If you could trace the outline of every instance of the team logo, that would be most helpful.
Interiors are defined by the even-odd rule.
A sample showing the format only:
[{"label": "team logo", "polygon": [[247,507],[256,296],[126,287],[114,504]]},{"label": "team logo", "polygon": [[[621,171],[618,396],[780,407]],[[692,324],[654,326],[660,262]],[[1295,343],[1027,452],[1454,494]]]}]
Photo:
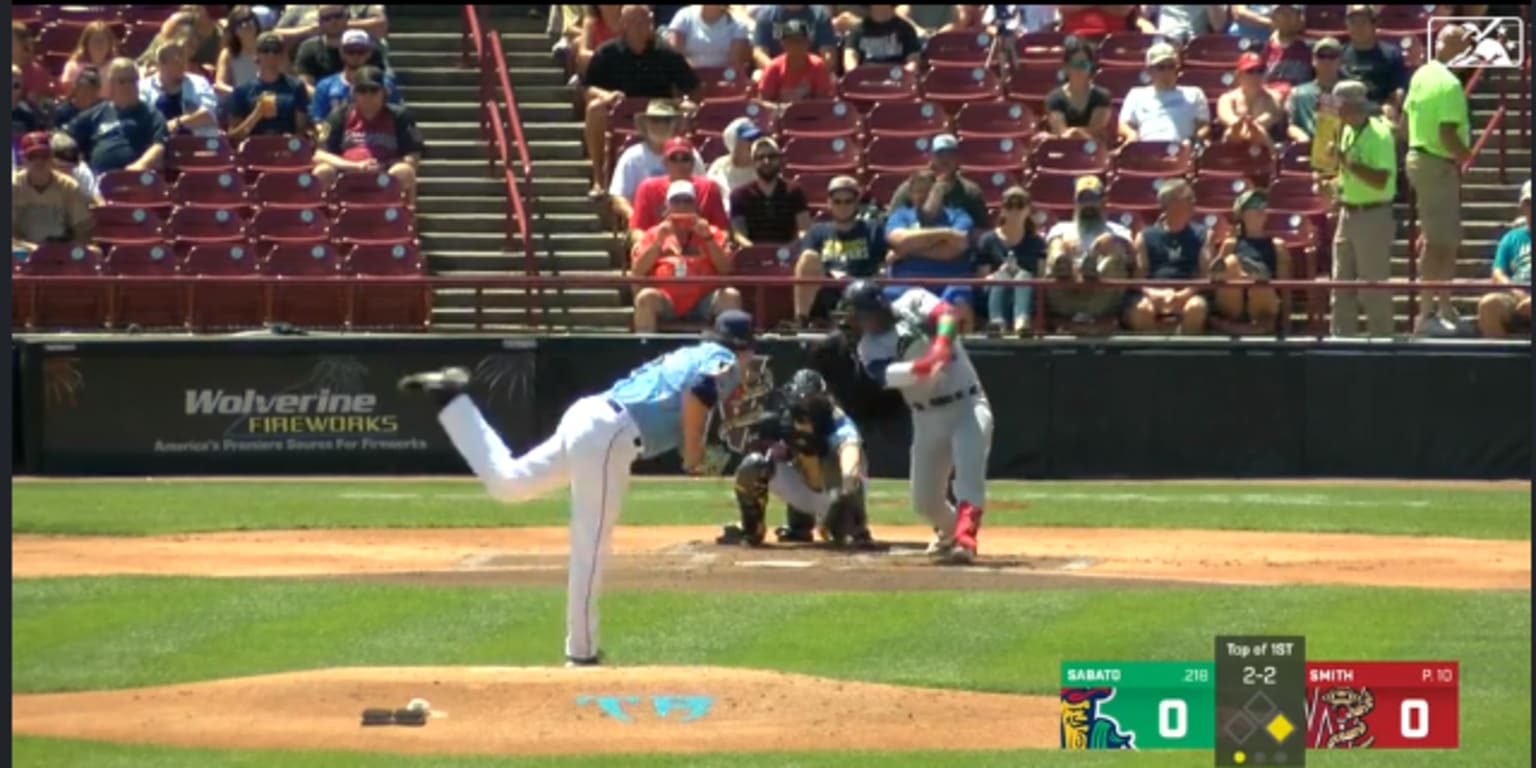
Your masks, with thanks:
[{"label": "team logo", "polygon": [[1084,689],[1063,689],[1061,693],[1061,738],[1062,748],[1067,750],[1134,749],[1134,733],[1123,733],[1118,722],[1113,718],[1101,713],[1100,709],[1103,704],[1113,699],[1115,692],[1114,688],[1101,687]]},{"label": "team logo", "polygon": [[1452,68],[1496,68],[1513,69],[1523,65],[1526,45],[1524,25],[1519,17],[1433,17],[1428,22],[1429,39],[1432,45],[1439,45],[1439,34],[1449,25],[1461,26],[1467,31],[1468,48],[1446,65]]},{"label": "team logo", "polygon": [[1308,715],[1309,721],[1315,718],[1319,726],[1314,732],[1313,748],[1336,749],[1368,749],[1374,742],[1376,736],[1368,734],[1368,725],[1364,719],[1375,707],[1374,697],[1368,687],[1356,688],[1339,686],[1328,689],[1318,689],[1313,693]]}]

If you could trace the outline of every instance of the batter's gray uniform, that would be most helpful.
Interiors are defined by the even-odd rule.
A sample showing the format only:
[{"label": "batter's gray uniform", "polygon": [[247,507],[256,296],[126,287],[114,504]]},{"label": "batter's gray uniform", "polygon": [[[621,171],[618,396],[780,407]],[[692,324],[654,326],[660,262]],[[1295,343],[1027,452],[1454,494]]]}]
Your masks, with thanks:
[{"label": "batter's gray uniform", "polygon": [[895,327],[885,332],[861,337],[857,349],[859,360],[868,373],[886,387],[899,390],[912,412],[913,440],[910,452],[910,492],[914,511],[929,521],[944,540],[953,538],[957,514],[946,499],[946,484],[953,468],[955,502],[985,509],[985,471],[992,440],[993,418],[988,399],[960,339],[952,341],[952,358],[936,379],[888,381],[887,368],[893,364],[910,363],[926,354],[936,333],[936,321],[945,304],[937,297],[923,289],[910,289],[891,304]]}]

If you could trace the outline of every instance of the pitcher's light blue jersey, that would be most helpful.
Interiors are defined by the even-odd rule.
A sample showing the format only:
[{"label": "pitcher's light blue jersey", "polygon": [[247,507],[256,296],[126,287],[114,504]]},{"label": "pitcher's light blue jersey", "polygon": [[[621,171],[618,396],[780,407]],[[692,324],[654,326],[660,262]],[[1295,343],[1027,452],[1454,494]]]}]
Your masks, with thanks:
[{"label": "pitcher's light blue jersey", "polygon": [[645,458],[651,458],[679,448],[682,444],[681,416],[684,393],[692,392],[712,408],[718,399],[729,396],[739,386],[741,377],[734,352],[716,342],[704,342],[672,351],[641,366],[613,385],[605,394],[628,411],[641,433]]}]

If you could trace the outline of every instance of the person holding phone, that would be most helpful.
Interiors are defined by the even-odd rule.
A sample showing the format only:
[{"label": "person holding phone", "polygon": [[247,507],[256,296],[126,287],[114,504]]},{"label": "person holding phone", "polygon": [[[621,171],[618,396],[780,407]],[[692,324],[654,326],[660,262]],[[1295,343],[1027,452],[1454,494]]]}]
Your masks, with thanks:
[{"label": "person holding phone", "polygon": [[[632,274],[662,277],[690,277],[730,274],[731,258],[725,247],[727,233],[699,215],[696,186],[689,180],[676,180],[667,188],[666,213],[660,222],[643,233],[632,251]],[[659,320],[670,319],[706,323],[725,310],[741,308],[740,293],[731,287],[711,288],[705,285],[676,284],[647,286],[637,291],[634,300],[636,333],[655,333]]]}]

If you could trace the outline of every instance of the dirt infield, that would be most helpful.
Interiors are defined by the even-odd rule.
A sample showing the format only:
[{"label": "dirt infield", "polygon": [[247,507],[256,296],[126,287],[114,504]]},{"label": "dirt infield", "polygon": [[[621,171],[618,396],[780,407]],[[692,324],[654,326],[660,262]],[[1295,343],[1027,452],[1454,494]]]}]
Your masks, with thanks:
[{"label": "dirt infield", "polygon": [[[994,527],[983,533],[983,559],[966,568],[931,567],[919,554],[929,532],[919,527],[900,526],[877,528],[876,537],[891,544],[881,551],[850,553],[815,547],[745,549],[712,544],[718,529],[705,527],[623,526],[616,529],[608,584],[616,588],[703,589],[925,589],[1037,587],[1043,585],[1101,588],[1133,582],[1200,584],[1330,584],[1465,589],[1530,590],[1531,542],[1340,534],[1266,533],[1241,531]],[[429,584],[564,584],[566,528],[324,530],[221,533],[126,538],[12,535],[13,578],[74,575],[146,574],[239,577],[368,578]]]},{"label": "dirt infield", "polygon": [[[418,668],[345,668],[106,692],[12,695],[13,733],[122,742],[233,749],[309,749],[434,754],[519,754],[526,755],[670,752],[953,749],[955,733],[965,733],[964,747],[979,749],[1053,748],[1057,744],[1054,698],[966,692],[858,683],[767,671],[698,667],[607,668],[587,669],[422,667]],[[427,698],[433,714],[425,727],[360,727],[360,712],[367,707],[403,707],[414,697]],[[976,723],[1009,723],[1007,728],[976,728]]]}]

